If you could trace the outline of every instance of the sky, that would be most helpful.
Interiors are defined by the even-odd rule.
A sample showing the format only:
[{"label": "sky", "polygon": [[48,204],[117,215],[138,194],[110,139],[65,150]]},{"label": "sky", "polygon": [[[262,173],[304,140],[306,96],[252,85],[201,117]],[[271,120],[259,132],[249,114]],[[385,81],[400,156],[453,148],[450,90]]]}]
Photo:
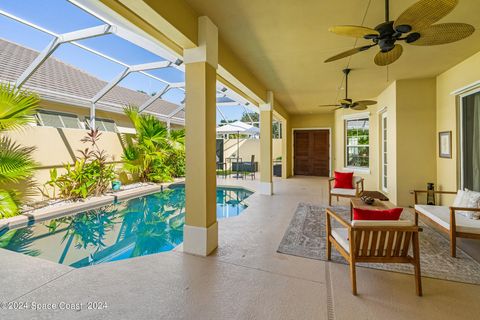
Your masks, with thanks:
[{"label": "sky", "polygon": [[[33,23],[55,33],[59,34],[96,26],[104,24],[102,21],[80,9],[66,0],[0,0],[0,10],[4,11]],[[98,78],[108,82],[121,72],[125,67],[82,49],[74,45],[66,43],[61,45],[53,54],[55,58],[78,68]],[[115,35],[107,35],[99,37],[87,39],[78,42],[124,63],[132,65],[164,60],[164,59]],[[51,35],[22,24],[0,14],[0,37],[37,51],[43,50],[53,38]],[[120,82],[120,85],[135,90],[139,90],[152,94],[162,89],[166,85],[161,82],[139,73],[132,73]],[[166,68],[148,71],[153,75],[170,82],[184,82],[184,73],[174,68]],[[242,107],[220,107],[228,120],[235,120],[240,118],[243,112]],[[164,99],[178,104],[184,97],[184,93],[178,89],[174,89],[165,94]],[[217,122],[223,120],[217,110]]]}]

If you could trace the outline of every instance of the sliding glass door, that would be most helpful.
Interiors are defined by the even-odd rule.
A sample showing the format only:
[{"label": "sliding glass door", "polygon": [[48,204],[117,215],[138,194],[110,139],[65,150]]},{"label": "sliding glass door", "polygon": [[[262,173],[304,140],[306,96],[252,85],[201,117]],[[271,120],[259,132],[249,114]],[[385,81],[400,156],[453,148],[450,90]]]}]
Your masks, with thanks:
[{"label": "sliding glass door", "polygon": [[461,169],[462,187],[471,190],[480,191],[480,92],[479,92],[463,97],[461,101],[461,125],[460,129]]}]

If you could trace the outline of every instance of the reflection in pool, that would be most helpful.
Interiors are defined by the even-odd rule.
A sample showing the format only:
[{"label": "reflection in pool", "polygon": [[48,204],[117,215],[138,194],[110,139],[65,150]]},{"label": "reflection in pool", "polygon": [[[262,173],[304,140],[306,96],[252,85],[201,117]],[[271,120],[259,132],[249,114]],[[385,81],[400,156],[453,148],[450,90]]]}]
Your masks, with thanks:
[{"label": "reflection in pool", "polygon": [[[6,249],[45,259],[78,268],[86,266],[151,254],[171,250],[183,242],[183,230],[185,210],[185,191],[183,186],[177,186],[161,192],[113,204],[97,209],[70,216],[55,219],[23,228],[4,231],[0,234],[0,248]],[[247,207],[243,201],[253,193],[244,189],[232,188],[217,188],[216,200],[217,204],[217,218],[221,219],[239,215]]]}]

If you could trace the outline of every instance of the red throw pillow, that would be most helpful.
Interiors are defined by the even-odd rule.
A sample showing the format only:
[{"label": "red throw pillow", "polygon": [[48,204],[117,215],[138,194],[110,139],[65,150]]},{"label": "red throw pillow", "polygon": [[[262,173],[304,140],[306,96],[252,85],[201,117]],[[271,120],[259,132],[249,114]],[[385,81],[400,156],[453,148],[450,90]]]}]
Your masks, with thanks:
[{"label": "red throw pillow", "polygon": [[335,181],[334,188],[349,189],[354,189],[353,182],[353,172],[339,172],[335,171],[334,174]]},{"label": "red throw pillow", "polygon": [[367,209],[353,208],[353,220],[399,220],[401,214],[404,208],[396,208],[385,210],[371,210]]}]

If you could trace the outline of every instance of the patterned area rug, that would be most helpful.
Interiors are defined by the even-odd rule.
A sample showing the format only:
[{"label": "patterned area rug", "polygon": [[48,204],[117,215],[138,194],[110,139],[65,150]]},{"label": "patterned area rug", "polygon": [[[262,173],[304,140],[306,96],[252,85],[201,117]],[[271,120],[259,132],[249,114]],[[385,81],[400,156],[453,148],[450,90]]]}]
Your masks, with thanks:
[{"label": "patterned area rug", "polygon": [[[449,251],[449,241],[434,229],[420,222],[423,232],[420,233],[421,276],[473,284],[480,284],[480,264],[463,251],[457,248],[457,258],[451,257]],[[325,221],[325,208],[304,203],[300,203],[281,242],[277,251],[281,253],[319,260],[326,260]],[[406,264],[371,264],[361,263],[357,266],[403,273],[413,274],[413,266]],[[349,222],[349,209],[345,207],[334,207],[335,211]],[[332,247],[332,262],[347,263],[341,255]],[[409,212],[404,211],[401,218],[414,220]],[[334,222],[331,227],[341,227]]]}]

